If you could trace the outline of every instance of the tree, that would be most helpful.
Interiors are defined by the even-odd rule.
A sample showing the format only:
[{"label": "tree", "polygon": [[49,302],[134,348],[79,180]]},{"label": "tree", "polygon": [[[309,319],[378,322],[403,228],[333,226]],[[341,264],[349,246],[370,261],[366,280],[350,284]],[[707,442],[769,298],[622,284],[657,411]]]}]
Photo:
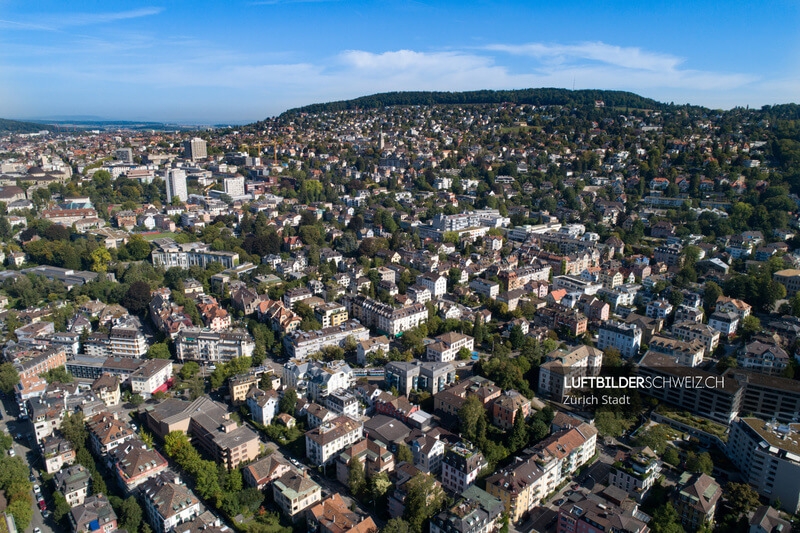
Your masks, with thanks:
[{"label": "tree", "polygon": [[722,296],[723,293],[721,287],[716,283],[712,281],[708,281],[705,285],[703,296],[704,301],[704,305],[707,310],[713,309],[719,296]]},{"label": "tree", "polygon": [[348,466],[348,487],[351,493],[355,496],[359,496],[364,490],[366,486],[366,479],[364,471],[364,466],[358,458],[354,457],[350,459]]},{"label": "tree", "polygon": [[132,395],[129,400],[129,403],[133,405],[133,406],[137,406],[141,405],[145,401],[143,397],[139,394],[138,393]]},{"label": "tree", "polygon": [[680,463],[680,459],[679,454],[676,448],[672,446],[668,446],[663,455],[663,460],[667,463],[673,466],[678,466]]},{"label": "tree", "polygon": [[200,369],[200,366],[196,362],[192,361],[188,361],[182,366],[180,373],[180,377],[185,380],[190,379],[195,376]]},{"label": "tree", "polygon": [[122,301],[122,305],[128,309],[131,313],[138,314],[143,312],[147,309],[151,299],[150,296],[150,287],[148,283],[140,280],[141,281],[136,281],[130,285]]},{"label": "tree", "polygon": [[689,472],[711,474],[714,466],[713,461],[709,453],[707,452],[697,455],[690,451],[687,455],[686,468]]},{"label": "tree", "polygon": [[682,533],[685,531],[680,524],[679,517],[671,502],[667,502],[655,511],[651,520],[648,524],[653,533]]},{"label": "tree", "polygon": [[509,441],[509,446],[512,452],[512,453],[524,448],[527,444],[528,440],[528,430],[522,408],[520,406],[516,412]]},{"label": "tree", "polygon": [[730,482],[725,486],[724,493],[731,511],[735,516],[740,517],[746,514],[759,505],[759,499],[758,495],[750,485],[745,483],[738,483]]},{"label": "tree", "polygon": [[467,440],[475,442],[477,425],[478,420],[486,416],[483,405],[479,399],[475,396],[471,395],[464,402],[458,412],[459,426],[461,432]]},{"label": "tree", "polygon": [[294,416],[295,409],[297,402],[297,394],[294,388],[288,388],[284,393],[279,402],[279,409],[281,413],[287,413]]},{"label": "tree", "polygon": [[420,473],[406,483],[406,492],[405,507],[403,518],[409,523],[411,531],[416,532],[421,532],[423,524],[439,510],[444,500],[444,494],[440,486],[437,486],[436,481],[431,475]]},{"label": "tree", "polygon": [[397,448],[397,463],[403,462],[407,462],[413,464],[414,462],[413,455],[408,446],[404,444],[400,444]]},{"label": "tree", "polygon": [[741,332],[742,336],[746,339],[750,339],[754,335],[760,332],[762,328],[760,320],[756,317],[752,315],[749,315],[742,320],[741,328]]},{"label": "tree", "polygon": [[525,337],[523,332],[521,326],[515,324],[511,329],[509,335],[509,340],[514,349],[519,349],[525,341]]},{"label": "tree", "polygon": [[410,527],[409,523],[402,518],[398,517],[390,519],[381,531],[381,533],[410,533]]},{"label": "tree", "polygon": [[130,496],[125,499],[120,507],[120,522],[122,526],[130,532],[137,532],[142,520],[142,509],[135,497]]},{"label": "tree", "polygon": [[10,394],[14,391],[14,387],[19,383],[19,375],[12,363],[3,363],[0,367],[0,390],[5,394]]},{"label": "tree", "polygon": [[103,273],[107,272],[109,262],[111,261],[111,256],[107,249],[102,247],[99,247],[90,254],[90,257],[92,262],[91,266],[91,270],[99,273]]},{"label": "tree", "polygon": [[[169,348],[166,342],[153,344],[148,350],[147,357],[151,359],[169,359],[171,356]],[[197,363],[190,362],[186,364],[192,363],[197,366]]]},{"label": "tree", "polygon": [[54,502],[54,507],[53,516],[56,522],[60,522],[70,511],[71,507],[70,506],[63,495],[59,491],[55,491],[53,498]]}]

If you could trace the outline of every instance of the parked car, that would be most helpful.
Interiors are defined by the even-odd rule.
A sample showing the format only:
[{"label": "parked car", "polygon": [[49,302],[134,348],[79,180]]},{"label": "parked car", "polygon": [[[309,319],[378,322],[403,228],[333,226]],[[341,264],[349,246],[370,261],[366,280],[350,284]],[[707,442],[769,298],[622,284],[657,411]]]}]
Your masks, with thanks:
[{"label": "parked car", "polygon": [[44,500],[40,500],[38,503],[38,505],[41,511],[45,511],[47,508],[46,504]]},{"label": "parked car", "polygon": [[8,455],[12,457],[14,457],[16,454],[15,450],[12,448],[8,450]]},{"label": "parked car", "polygon": [[554,504],[554,505],[559,506],[563,505],[565,503],[566,499],[564,498],[559,498]]}]

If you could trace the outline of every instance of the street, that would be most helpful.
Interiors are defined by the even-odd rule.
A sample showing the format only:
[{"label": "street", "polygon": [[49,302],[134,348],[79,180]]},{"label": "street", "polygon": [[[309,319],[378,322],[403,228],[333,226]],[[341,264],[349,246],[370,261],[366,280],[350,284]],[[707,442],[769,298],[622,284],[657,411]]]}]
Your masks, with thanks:
[{"label": "street", "polygon": [[[17,456],[31,469],[31,466],[38,467],[32,469],[35,475],[34,484],[42,485],[38,469],[40,467],[41,457],[34,444],[33,429],[29,421],[17,421],[16,416],[18,409],[14,401],[4,397],[0,405],[0,413],[2,413],[2,421],[0,421],[0,430],[4,431],[11,435],[14,440],[13,448]],[[48,519],[44,518],[36,502],[36,497],[31,490],[32,508],[32,515],[30,525],[25,531],[32,531],[38,527],[43,532],[48,533],[54,531],[53,527],[57,527],[52,518],[52,513]],[[52,497],[41,487],[49,510],[52,511]],[[27,440],[30,435],[32,441]]]}]

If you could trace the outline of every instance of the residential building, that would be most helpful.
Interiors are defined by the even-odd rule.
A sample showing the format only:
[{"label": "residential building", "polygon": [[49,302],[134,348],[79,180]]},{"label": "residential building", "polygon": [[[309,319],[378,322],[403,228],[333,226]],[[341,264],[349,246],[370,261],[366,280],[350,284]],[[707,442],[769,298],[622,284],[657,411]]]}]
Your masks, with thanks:
[{"label": "residential building", "polygon": [[147,520],[156,533],[167,533],[183,523],[191,521],[200,515],[201,508],[199,499],[195,495],[177,476],[170,478],[165,475],[150,479],[142,485],[140,493]]},{"label": "residential building", "polygon": [[497,426],[504,430],[508,430],[513,427],[518,412],[521,408],[523,417],[527,419],[531,412],[531,401],[516,390],[509,390],[504,393],[493,401],[492,406],[493,423]]},{"label": "residential building", "polygon": [[366,365],[367,361],[367,355],[380,350],[385,354],[387,354],[390,348],[389,339],[384,335],[368,338],[357,343],[356,353],[357,357],[357,364]]},{"label": "residential building", "polygon": [[714,313],[710,316],[708,326],[718,331],[723,335],[727,337],[733,336],[736,332],[738,328],[740,320],[739,315],[733,312],[721,312],[719,311]]},{"label": "residential building", "polygon": [[749,521],[749,528],[748,533],[779,533],[791,531],[791,523],[781,517],[779,511],[770,506],[762,505],[757,508],[753,513]]},{"label": "residential building", "polygon": [[675,497],[671,499],[683,526],[688,531],[696,531],[704,525],[713,526],[717,505],[722,495],[722,488],[713,478],[703,473],[694,474],[687,472],[683,472],[675,489]]},{"label": "residential building", "polygon": [[336,327],[344,323],[348,320],[348,315],[346,306],[333,302],[318,305],[314,310],[315,319],[325,328]]},{"label": "residential building", "polygon": [[786,351],[780,346],[776,344],[763,342],[759,340],[755,340],[745,346],[743,352],[738,355],[737,362],[739,368],[765,374],[776,375],[781,375],[789,363],[790,359]]},{"label": "residential building", "polygon": [[447,278],[441,274],[429,272],[418,275],[415,281],[429,290],[432,298],[437,299],[447,292]]},{"label": "residential building", "polygon": [[103,494],[98,494],[87,497],[82,504],[72,508],[69,514],[69,521],[73,532],[77,533],[92,532],[112,533],[117,530],[118,523],[116,515],[107,497]]},{"label": "residential building", "polygon": [[270,425],[275,417],[278,413],[278,405],[279,401],[278,394],[275,390],[268,390],[264,391],[257,387],[253,387],[249,391],[246,397],[246,403],[250,411],[253,420],[258,423],[265,426]]},{"label": "residential building", "polygon": [[242,469],[242,473],[244,482],[247,486],[256,488],[261,491],[268,485],[285,474],[291,471],[291,466],[275,454],[271,454],[251,463]]},{"label": "residential building", "polygon": [[303,511],[320,501],[321,497],[321,487],[314,482],[308,475],[306,469],[302,473],[291,470],[272,482],[273,497],[275,502],[284,514],[293,520],[297,519]]},{"label": "residential building", "polygon": [[436,337],[434,342],[426,346],[426,356],[429,361],[446,362],[454,361],[459,351],[463,348],[471,352],[474,348],[474,339],[470,336],[455,332],[449,332]]},{"label": "residential building", "polygon": [[336,326],[312,331],[294,331],[284,336],[283,342],[290,358],[304,358],[312,354],[319,352],[326,347],[343,347],[348,338],[352,337],[356,342],[365,340],[369,338],[369,330],[356,319]]},{"label": "residential building", "polygon": [[635,324],[631,324],[614,321],[610,321],[602,324],[599,329],[599,335],[597,345],[597,349],[604,350],[611,348],[615,349],[624,357],[629,358],[638,355],[642,342],[642,330]]},{"label": "residential building", "polygon": [[540,366],[538,391],[541,395],[551,398],[557,402],[561,402],[572,393],[572,384],[574,379],[582,377],[590,377],[599,375],[603,358],[603,351],[586,345],[575,347],[568,351],[561,349],[554,350],[545,357],[546,362]]},{"label": "residential building", "polygon": [[800,291],[800,270],[796,269],[786,269],[775,272],[773,275],[773,279],[783,285],[786,289],[787,297],[790,297]]},{"label": "residential building", "polygon": [[350,509],[339,493],[334,493],[317,503],[307,510],[308,532],[313,533],[374,533],[378,531],[378,527],[370,516],[364,516]]},{"label": "residential building", "polygon": [[460,494],[475,482],[479,473],[488,466],[488,463],[480,451],[475,450],[470,446],[466,444],[461,444],[450,447],[445,453],[442,462],[442,484],[445,489]]},{"label": "residential building", "polygon": [[188,198],[188,193],[186,181],[186,171],[179,169],[167,169],[165,177],[168,203],[172,203],[174,199],[180,202],[185,202]]},{"label": "residential building", "polygon": [[141,367],[131,374],[130,379],[131,390],[135,393],[142,395],[145,399],[149,398],[159,390],[165,391],[172,377],[173,371],[173,364],[171,360],[165,359],[150,359],[144,363]]},{"label": "residential building", "polygon": [[428,311],[424,304],[417,303],[401,308],[395,308],[362,295],[358,295],[344,300],[351,317],[359,321],[369,328],[375,328],[388,336],[396,336],[403,332],[414,328],[427,321],[428,317]]},{"label": "residential building", "polygon": [[70,442],[59,433],[42,438],[39,442],[41,453],[44,460],[45,470],[48,474],[53,474],[61,469],[65,465],[73,464],[76,458],[76,453]]},{"label": "residential building", "polygon": [[175,339],[175,343],[178,360],[182,362],[188,360],[210,363],[226,362],[237,357],[251,357],[255,348],[255,343],[252,337],[244,330],[212,331],[214,330],[193,327],[181,329]]},{"label": "residential building", "polygon": [[195,137],[189,140],[183,142],[184,151],[184,157],[189,160],[193,161],[199,159],[205,159],[207,156],[207,144],[205,140],[199,137]]},{"label": "residential building", "polygon": [[340,416],[334,419],[306,432],[306,456],[316,465],[324,465],[330,463],[341,450],[363,438],[363,428],[362,424],[346,416]]},{"label": "residential building", "polygon": [[132,439],[111,450],[109,454],[109,463],[119,485],[126,494],[131,494],[146,481],[158,475],[167,469],[168,465],[166,460],[157,450],[147,446],[139,439]]},{"label": "residential building", "polygon": [[414,390],[424,390],[434,395],[454,382],[456,377],[455,368],[451,363],[427,362],[410,362],[394,361],[386,364],[385,369],[385,381],[388,388],[395,387],[400,395],[407,395]]},{"label": "residential building", "polygon": [[659,476],[661,464],[656,454],[648,446],[631,450],[622,460],[617,460],[612,466],[609,476],[609,484],[633,495],[638,501],[642,501]]},{"label": "residential building", "polygon": [[672,327],[672,333],[679,339],[686,342],[690,342],[694,340],[700,341],[705,346],[705,353],[711,356],[719,345],[720,332],[708,325],[692,321],[679,322],[676,320]]},{"label": "residential building", "polygon": [[247,372],[242,374],[231,376],[228,380],[228,389],[230,396],[231,405],[239,405],[246,402],[249,391],[254,387],[258,386],[263,374],[256,372]]},{"label": "residential building", "polygon": [[127,423],[116,419],[113,415],[105,412],[89,418],[86,422],[89,434],[92,451],[99,456],[104,456],[109,453],[112,449],[135,437],[134,433]]},{"label": "residential building", "polygon": [[212,250],[210,245],[200,242],[180,244],[169,238],[163,238],[152,241],[155,247],[151,253],[151,259],[154,266],[160,266],[166,269],[177,267],[183,269],[187,269],[192,266],[198,266],[204,269],[213,262],[218,262],[226,269],[232,269],[239,265],[239,253]]},{"label": "residential building", "polygon": [[498,297],[500,290],[500,284],[495,282],[489,281],[482,278],[476,278],[469,284],[469,288],[473,290],[477,294],[493,299]]},{"label": "residential building", "polygon": [[492,533],[498,529],[503,509],[503,505],[501,501],[472,484],[470,487],[460,494],[458,499],[453,506],[433,517],[430,522],[430,533]]},{"label": "residential building", "polygon": [[91,386],[91,390],[110,408],[119,404],[121,399],[120,386],[120,382],[118,378],[109,374],[103,374],[94,381]]},{"label": "residential building", "polygon": [[53,475],[53,482],[56,490],[63,496],[70,507],[82,505],[89,494],[91,482],[91,475],[83,465],[75,465],[63,469]]},{"label": "residential building", "polygon": [[705,346],[700,340],[684,341],[659,335],[652,338],[649,347],[651,351],[669,356],[673,364],[677,364],[689,367],[696,367],[702,363],[705,351]]},{"label": "residential building", "polygon": [[730,425],[726,451],[727,455],[742,474],[744,480],[751,485],[763,497],[771,502],[780,501],[783,509],[793,514],[800,510],[800,444],[800,423],[780,424],[776,422],[766,422],[757,418],[740,418]]},{"label": "residential building", "polygon": [[247,426],[240,426],[232,419],[228,413],[211,410],[206,412],[192,414],[189,425],[188,431],[199,448],[212,458],[216,462],[228,468],[236,468],[240,463],[252,461],[260,454],[260,440],[257,434]]},{"label": "residential building", "polygon": [[[618,532],[635,533],[645,533],[650,530],[648,524],[651,518],[640,510],[637,505],[614,493],[607,487],[602,494],[592,493],[580,496],[577,500],[571,499],[562,505],[558,512],[556,533],[571,533],[575,532],[588,533]],[[610,496],[603,497],[606,493]]]}]

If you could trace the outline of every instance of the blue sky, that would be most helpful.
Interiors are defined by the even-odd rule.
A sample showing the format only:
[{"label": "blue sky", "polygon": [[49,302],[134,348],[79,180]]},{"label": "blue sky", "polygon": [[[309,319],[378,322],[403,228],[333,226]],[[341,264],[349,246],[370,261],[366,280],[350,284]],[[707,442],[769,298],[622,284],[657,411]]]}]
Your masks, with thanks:
[{"label": "blue sky", "polygon": [[461,90],[542,87],[591,88],[628,90],[660,100],[727,108],[739,105],[759,106],[800,100],[800,3],[796,0],[751,2],[531,1],[449,1],[258,0],[138,2],[0,0],[0,117],[17,118],[87,115],[118,119],[213,123],[243,123],[275,115],[287,108],[393,90]]}]

